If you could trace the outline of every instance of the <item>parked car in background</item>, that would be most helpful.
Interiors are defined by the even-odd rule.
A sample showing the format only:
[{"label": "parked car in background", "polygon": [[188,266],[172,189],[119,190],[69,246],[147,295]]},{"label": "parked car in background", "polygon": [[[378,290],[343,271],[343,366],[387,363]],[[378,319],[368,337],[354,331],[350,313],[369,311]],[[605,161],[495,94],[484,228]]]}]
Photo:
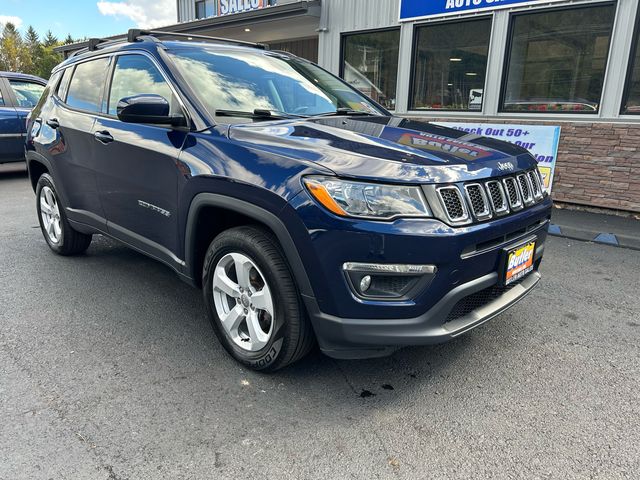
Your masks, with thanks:
[{"label": "parked car in background", "polygon": [[24,161],[24,141],[26,130],[26,119],[31,110],[37,103],[47,83],[44,79],[34,76],[25,74],[0,71],[0,163]]}]

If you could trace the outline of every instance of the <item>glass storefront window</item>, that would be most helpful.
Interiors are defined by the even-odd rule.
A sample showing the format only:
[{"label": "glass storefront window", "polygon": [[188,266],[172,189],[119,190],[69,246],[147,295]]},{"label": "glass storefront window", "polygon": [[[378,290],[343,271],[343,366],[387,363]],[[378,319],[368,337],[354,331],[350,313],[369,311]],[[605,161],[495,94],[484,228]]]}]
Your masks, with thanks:
[{"label": "glass storefront window", "polygon": [[601,5],[531,13],[517,14],[512,17],[510,48],[508,59],[506,83],[503,95],[502,112],[546,112],[597,113],[599,109],[615,11],[615,4]]},{"label": "glass storefront window", "polygon": [[400,36],[400,29],[381,31],[358,34],[343,35],[343,54],[341,74],[345,81],[388,109],[394,110],[396,103],[396,90],[398,67],[398,60]]},{"label": "glass storefront window", "polygon": [[622,109],[622,114],[640,114],[640,24],[637,22],[640,21],[640,11],[638,14],[638,20],[636,23],[636,29],[634,43],[632,49],[632,54],[630,66]]},{"label": "glass storefront window", "polygon": [[435,24],[415,27],[415,44],[413,56],[412,89],[410,110],[456,110],[460,111],[473,110],[478,111],[482,110],[488,54],[492,23],[490,18],[476,20]]},{"label": "glass storefront window", "polygon": [[202,19],[210,17],[216,15],[216,6],[212,0],[199,0],[195,2],[196,12],[196,19]]}]

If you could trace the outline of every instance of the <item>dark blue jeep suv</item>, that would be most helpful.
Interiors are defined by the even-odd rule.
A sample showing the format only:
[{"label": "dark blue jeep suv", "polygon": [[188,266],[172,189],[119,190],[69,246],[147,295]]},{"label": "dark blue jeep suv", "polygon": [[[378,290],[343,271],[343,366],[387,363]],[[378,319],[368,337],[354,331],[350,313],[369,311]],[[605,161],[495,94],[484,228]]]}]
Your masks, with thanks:
[{"label": "dark blue jeep suv", "polygon": [[37,196],[37,212],[45,239],[53,251],[66,256],[86,251],[94,234],[107,235],[170,266],[183,279],[202,289],[207,311],[218,338],[233,357],[257,370],[275,370],[301,358],[317,343],[322,351],[336,358],[361,358],[385,355],[401,346],[437,343],[457,337],[509,308],[536,286],[552,206],[532,156],[521,147],[427,123],[397,117],[320,67],[287,53],[227,40],[181,37],[163,32],[130,31],[126,42],[89,41],[89,46],[57,67],[31,119],[26,147],[30,177]]}]

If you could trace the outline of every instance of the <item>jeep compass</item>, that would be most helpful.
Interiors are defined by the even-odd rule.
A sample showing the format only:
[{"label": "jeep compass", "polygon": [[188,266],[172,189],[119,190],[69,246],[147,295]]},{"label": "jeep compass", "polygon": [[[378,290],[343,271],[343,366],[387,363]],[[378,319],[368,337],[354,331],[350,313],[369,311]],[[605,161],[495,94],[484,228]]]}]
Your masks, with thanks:
[{"label": "jeep compass", "polygon": [[44,238],[53,252],[69,256],[87,251],[94,233],[109,236],[171,267],[182,279],[202,289],[207,314],[222,345],[235,359],[257,370],[274,371],[301,358],[315,345],[334,358],[365,358],[385,355],[402,346],[431,344],[451,340],[503,312],[530,292],[537,285],[552,204],[532,156],[521,147],[421,121],[399,118],[322,68],[288,53],[269,50],[265,45],[134,29],[121,41],[90,40],[87,47],[57,66],[30,120],[26,145],[29,173],[37,200],[37,213]]}]

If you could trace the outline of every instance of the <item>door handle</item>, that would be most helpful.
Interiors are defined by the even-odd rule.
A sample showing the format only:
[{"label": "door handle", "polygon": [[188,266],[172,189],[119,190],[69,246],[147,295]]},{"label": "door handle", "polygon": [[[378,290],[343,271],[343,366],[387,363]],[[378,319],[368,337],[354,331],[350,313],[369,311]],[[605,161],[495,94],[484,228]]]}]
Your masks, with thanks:
[{"label": "door handle", "polygon": [[59,127],[60,125],[58,119],[56,118],[52,118],[48,120],[47,119],[46,123],[48,126],[54,129],[60,128]]},{"label": "door handle", "polygon": [[94,133],[94,137],[100,142],[104,144],[106,144],[110,143],[114,141],[114,139],[108,131],[98,131]]}]

